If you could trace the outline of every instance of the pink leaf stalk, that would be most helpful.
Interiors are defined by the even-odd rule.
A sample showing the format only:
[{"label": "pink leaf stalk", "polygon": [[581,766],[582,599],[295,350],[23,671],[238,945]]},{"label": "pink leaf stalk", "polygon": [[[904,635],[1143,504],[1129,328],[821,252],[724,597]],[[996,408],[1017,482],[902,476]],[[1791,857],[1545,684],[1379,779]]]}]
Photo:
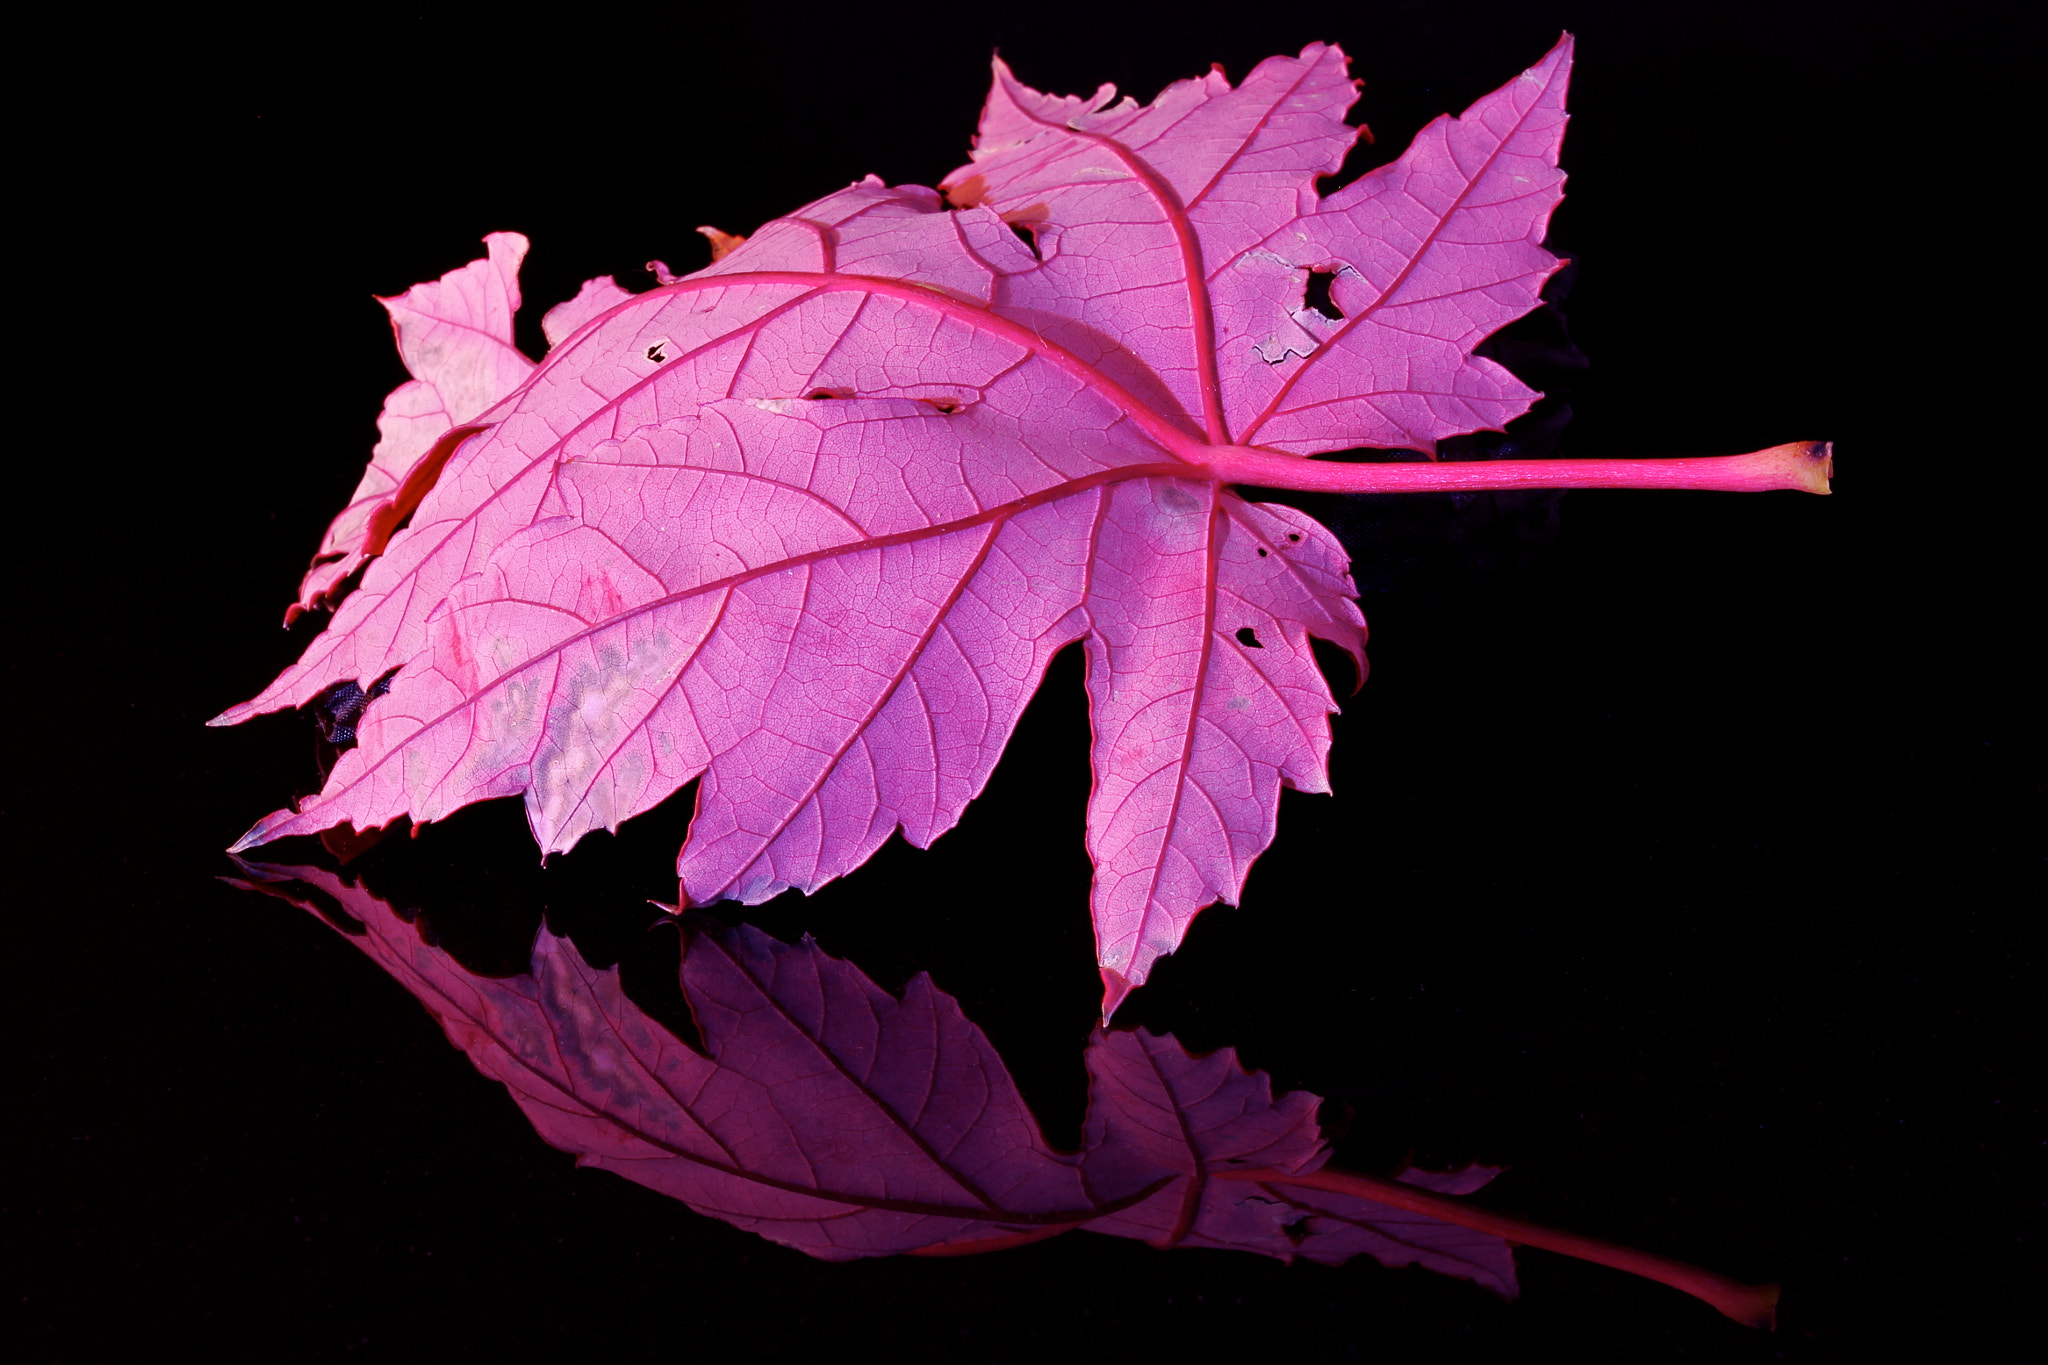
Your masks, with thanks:
[{"label": "pink leaf stalk", "polygon": [[[510,234],[483,261],[409,294],[443,351],[399,337],[417,379],[386,411],[438,408],[377,457],[300,600],[327,601],[344,573],[377,554],[299,662],[222,724],[395,674],[317,797],[260,821],[236,847],[335,827],[433,821],[477,799],[520,795],[543,852],[561,851],[697,783],[696,818],[677,862],[683,903],[757,902],[849,873],[895,832],[922,847],[953,825],[985,782],[1054,653],[1083,643],[1095,736],[1087,834],[1105,1018],[1211,902],[1238,900],[1249,866],[1271,841],[1280,788],[1325,792],[1333,699],[1310,648],[1319,637],[1363,660],[1364,626],[1341,546],[1302,513],[1246,500],[1231,484],[1338,491],[1551,487],[1826,488],[1828,447],[1809,442],[1723,459],[1350,465],[1308,458],[1360,446],[1419,450],[1524,413],[1537,394],[1473,348],[1534,305],[1557,260],[1540,246],[1560,187],[1569,39],[1464,116],[1433,121],[1399,159],[1320,199],[1356,134],[1341,119],[1356,93],[1340,51],[1320,44],[1261,64],[1235,89],[1218,73],[1171,86],[1152,103],[1048,96],[1020,85],[1000,62],[971,161],[932,190],[864,181],[719,247],[712,266],[635,296],[597,280],[548,317],[549,355],[528,374],[509,346]],[[1337,320],[1306,303],[1311,273],[1328,272]],[[490,284],[486,307],[450,281]]]},{"label": "pink leaf stalk", "polygon": [[1343,1195],[1409,1212],[1424,1219],[1448,1220],[1471,1230],[1477,1235],[1535,1247],[1614,1268],[1682,1290],[1744,1325],[1775,1331],[1780,1285],[1749,1285],[1707,1269],[1605,1241],[1532,1224],[1524,1220],[1448,1200],[1411,1185],[1406,1176],[1399,1181],[1327,1168],[1304,1174],[1278,1169],[1220,1171],[1218,1179],[1256,1182],[1283,1200],[1302,1188],[1318,1190],[1322,1196]]},{"label": "pink leaf stalk", "polygon": [[1671,1283],[1754,1325],[1767,1325],[1775,1287],[1753,1287],[1625,1248],[1554,1232],[1460,1202],[1499,1173],[1478,1165],[1450,1175],[1410,1170],[1394,1181],[1333,1169],[1316,1123],[1318,1097],[1299,1091],[1274,1099],[1266,1075],[1245,1070],[1228,1048],[1196,1058],[1169,1037],[1097,1029],[1086,1047],[1091,1096],[1080,1153],[1052,1150],[985,1036],[922,974],[897,998],[808,940],[789,946],[747,927],[691,935],[681,967],[681,988],[703,1038],[701,1053],[675,1037],[623,993],[616,970],[593,970],[566,940],[542,929],[528,977],[474,977],[428,944],[380,898],[324,869],[243,864],[242,887],[278,896],[324,917],[419,999],[483,1074],[501,1082],[550,1144],[723,1220],[826,1260],[894,1254],[955,1255],[998,1250],[1079,1229],[1140,1239],[1159,1247],[1204,1246],[1336,1264],[1364,1254],[1390,1266],[1421,1265],[1512,1297],[1518,1292],[1510,1241],[1552,1249]]}]

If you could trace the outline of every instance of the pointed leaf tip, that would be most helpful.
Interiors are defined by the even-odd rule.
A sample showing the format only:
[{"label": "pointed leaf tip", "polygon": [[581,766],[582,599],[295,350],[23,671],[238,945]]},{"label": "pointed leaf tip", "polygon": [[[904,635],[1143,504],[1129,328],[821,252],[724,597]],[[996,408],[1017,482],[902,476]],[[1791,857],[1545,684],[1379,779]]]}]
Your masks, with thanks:
[{"label": "pointed leaf tip", "polygon": [[728,234],[713,226],[706,225],[697,227],[697,232],[707,238],[710,244],[712,262],[716,263],[747,240],[744,235]]},{"label": "pointed leaf tip", "polygon": [[1116,1010],[1127,997],[1134,987],[1121,973],[1109,968],[1101,968],[1100,973],[1104,989],[1101,1011],[1101,1023],[1106,1027],[1110,1022]]}]

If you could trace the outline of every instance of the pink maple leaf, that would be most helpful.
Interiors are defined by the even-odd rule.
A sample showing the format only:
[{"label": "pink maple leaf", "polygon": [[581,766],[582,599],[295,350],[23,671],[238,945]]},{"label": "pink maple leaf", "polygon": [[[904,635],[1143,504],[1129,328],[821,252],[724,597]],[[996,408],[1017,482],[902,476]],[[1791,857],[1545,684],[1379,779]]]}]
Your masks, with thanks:
[{"label": "pink maple leaf", "polygon": [[1333,1168],[1317,1125],[1318,1096],[1296,1091],[1274,1099],[1267,1075],[1245,1069],[1229,1048],[1195,1057],[1169,1037],[1097,1028],[1086,1047],[1090,1103],[1080,1152],[1052,1149],[985,1035],[923,974],[894,996],[808,939],[790,946],[749,927],[692,932],[681,964],[681,990],[702,1038],[701,1052],[677,1038],[624,993],[617,969],[593,969],[567,940],[541,929],[528,974],[501,980],[466,972],[370,891],[321,868],[239,863],[245,876],[230,883],[279,897],[325,918],[418,998],[480,1071],[500,1082],[550,1144],[725,1221],[823,1259],[986,1253],[1077,1230],[1136,1238],[1163,1248],[1208,1247],[1338,1264],[1363,1254],[1391,1266],[1419,1265],[1515,1296],[1514,1242],[1615,1266],[1688,1292],[1748,1325],[1771,1326],[1777,1292],[1646,1253],[1541,1227],[1461,1202],[1500,1172],[1480,1165],[1446,1175],[1410,1169],[1394,1181]]},{"label": "pink maple leaf", "polygon": [[[1356,134],[1340,120],[1355,94],[1342,53],[1320,44],[1262,64],[1234,89],[1219,73],[1173,85],[1149,105],[1038,94],[999,64],[972,161],[933,190],[862,182],[721,246],[713,266],[628,299],[587,285],[544,362],[482,412],[444,403],[447,426],[423,453],[382,503],[389,541],[298,664],[217,724],[308,701],[333,685],[395,675],[317,797],[258,822],[236,848],[336,826],[432,821],[481,798],[521,795],[542,851],[562,851],[697,782],[697,813],[678,862],[683,902],[758,901],[850,872],[896,831],[921,847],[953,825],[984,783],[1054,653],[1084,643],[1095,738],[1087,833],[1105,1017],[1209,903],[1237,900],[1251,863],[1271,841],[1280,788],[1326,792],[1331,693],[1311,654],[1316,637],[1363,659],[1364,628],[1341,546],[1306,515],[1240,497],[1232,483],[1326,491],[1631,486],[1826,490],[1829,448],[1805,442],[1723,459],[1354,464],[1306,458],[1361,446],[1416,449],[1515,418],[1537,395],[1473,348],[1530,307],[1557,261],[1540,244],[1560,191],[1569,41],[1457,118],[1434,121],[1399,159],[1320,199]],[[1328,273],[1337,320],[1306,304],[1316,271]]]}]

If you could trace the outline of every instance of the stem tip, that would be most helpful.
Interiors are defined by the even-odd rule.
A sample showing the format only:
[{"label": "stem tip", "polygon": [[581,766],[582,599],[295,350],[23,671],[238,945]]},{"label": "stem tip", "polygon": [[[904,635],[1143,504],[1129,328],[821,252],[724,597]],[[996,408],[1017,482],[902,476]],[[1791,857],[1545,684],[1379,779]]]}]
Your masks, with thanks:
[{"label": "stem tip", "polygon": [[1774,486],[1824,495],[1831,493],[1832,465],[1832,441],[1800,441],[1777,446],[1738,458],[1747,463],[1753,463],[1761,477],[1777,476],[1779,480]]}]

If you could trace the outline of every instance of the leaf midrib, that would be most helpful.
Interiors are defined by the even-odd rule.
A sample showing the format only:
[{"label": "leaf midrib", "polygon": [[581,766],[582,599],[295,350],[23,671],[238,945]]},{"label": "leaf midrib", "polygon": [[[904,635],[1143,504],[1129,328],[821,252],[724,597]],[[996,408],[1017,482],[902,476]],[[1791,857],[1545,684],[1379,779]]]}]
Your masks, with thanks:
[{"label": "leaf midrib", "polygon": [[[844,555],[909,544],[1008,519],[1024,511],[1107,483],[1154,477],[1187,477],[1185,466],[1152,464],[1117,467],[1074,479],[954,521],[820,548],[668,593],[585,626],[503,670],[458,703],[424,723],[375,760],[367,762],[347,786],[308,804],[301,814],[311,814],[339,800],[393,758],[401,756],[425,732],[456,717],[480,703],[484,696],[534,665],[630,618],[706,594],[730,590],[765,576]],[[528,604],[571,615],[566,608],[536,602]]]}]

